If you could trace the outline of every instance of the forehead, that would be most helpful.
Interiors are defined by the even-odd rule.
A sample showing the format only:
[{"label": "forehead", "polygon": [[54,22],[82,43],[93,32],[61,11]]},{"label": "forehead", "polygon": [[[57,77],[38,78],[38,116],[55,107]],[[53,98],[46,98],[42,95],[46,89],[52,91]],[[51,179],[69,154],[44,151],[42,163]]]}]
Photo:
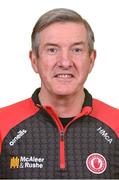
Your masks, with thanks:
[{"label": "forehead", "polygon": [[82,41],[86,42],[87,40],[87,31],[84,25],[85,24],[73,22],[56,22],[58,23],[54,23],[48,26],[43,30],[40,33],[40,43],[45,43],[50,41],[54,43],[60,43],[67,42],[72,43],[70,42],[74,43],[76,41]]}]

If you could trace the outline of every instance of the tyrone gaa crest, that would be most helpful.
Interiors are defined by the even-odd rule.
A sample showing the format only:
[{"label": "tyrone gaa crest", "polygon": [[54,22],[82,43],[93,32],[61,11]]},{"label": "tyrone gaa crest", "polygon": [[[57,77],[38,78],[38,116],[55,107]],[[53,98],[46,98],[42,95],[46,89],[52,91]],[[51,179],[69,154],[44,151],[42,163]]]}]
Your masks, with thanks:
[{"label": "tyrone gaa crest", "polygon": [[89,170],[90,171],[95,174],[99,174],[103,173],[106,169],[107,167],[107,163],[105,157],[98,153],[94,153],[90,154],[87,158],[86,163],[87,167]]}]

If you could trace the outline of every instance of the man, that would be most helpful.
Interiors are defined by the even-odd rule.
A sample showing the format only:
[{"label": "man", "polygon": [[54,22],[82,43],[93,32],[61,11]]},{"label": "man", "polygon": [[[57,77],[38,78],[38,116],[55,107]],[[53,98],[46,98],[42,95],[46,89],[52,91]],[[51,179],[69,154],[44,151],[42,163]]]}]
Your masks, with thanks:
[{"label": "man", "polygon": [[29,54],[34,71],[40,75],[41,81],[41,87],[34,92],[31,98],[25,100],[4,108],[0,109],[0,140],[1,144],[0,167],[0,178],[32,179],[90,179],[119,179],[119,110],[112,107],[98,100],[94,99],[84,87],[84,83],[86,80],[93,67],[96,56],[96,52],[94,49],[94,34],[88,22],[82,18],[79,14],[71,10],[62,8],[52,10],[40,17],[33,30],[32,37],[32,49]]}]

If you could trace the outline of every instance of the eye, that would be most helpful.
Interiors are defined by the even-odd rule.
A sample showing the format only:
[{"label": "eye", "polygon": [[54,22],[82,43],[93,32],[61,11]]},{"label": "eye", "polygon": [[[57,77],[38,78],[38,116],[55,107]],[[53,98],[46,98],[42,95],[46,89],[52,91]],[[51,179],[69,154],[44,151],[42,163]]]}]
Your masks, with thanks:
[{"label": "eye", "polygon": [[81,48],[77,47],[73,48],[72,47],[72,52],[75,54],[81,54],[79,53],[83,50]]},{"label": "eye", "polygon": [[57,48],[53,47],[49,47],[47,50],[48,54],[56,54],[58,50]]}]

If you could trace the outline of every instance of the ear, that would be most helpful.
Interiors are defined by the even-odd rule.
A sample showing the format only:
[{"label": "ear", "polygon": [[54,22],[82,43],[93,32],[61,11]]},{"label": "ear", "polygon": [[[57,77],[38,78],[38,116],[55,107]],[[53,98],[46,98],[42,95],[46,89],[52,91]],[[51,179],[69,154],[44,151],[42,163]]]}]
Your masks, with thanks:
[{"label": "ear", "polygon": [[90,63],[89,74],[92,70],[95,62],[96,56],[96,50],[93,50],[90,55]]},{"label": "ear", "polygon": [[33,51],[31,51],[33,50],[29,51],[29,59],[30,57],[32,67],[35,72],[38,73],[38,59]]}]

